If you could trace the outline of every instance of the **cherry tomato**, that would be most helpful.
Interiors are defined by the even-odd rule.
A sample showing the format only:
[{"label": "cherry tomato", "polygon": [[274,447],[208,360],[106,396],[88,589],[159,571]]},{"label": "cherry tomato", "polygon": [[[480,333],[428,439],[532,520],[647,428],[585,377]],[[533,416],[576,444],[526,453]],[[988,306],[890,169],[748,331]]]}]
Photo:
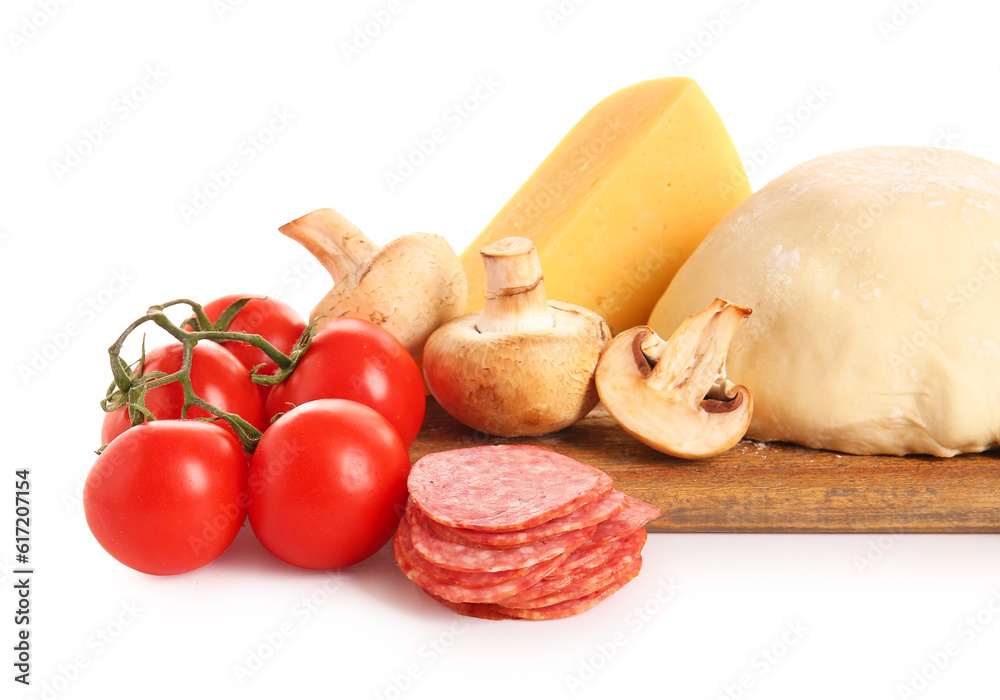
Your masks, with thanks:
[{"label": "cherry tomato", "polygon": [[353,565],[378,551],[388,540],[398,524],[407,498],[407,480],[410,464],[406,448],[395,429],[378,412],[354,401],[327,399],[305,403],[279,418],[265,433],[251,459],[248,480],[248,517],[253,531],[266,549],[286,563],[309,569],[331,569]]},{"label": "cherry tomato", "polygon": [[[293,308],[278,300],[270,297],[250,300],[233,319],[227,329],[231,331],[259,334],[283,353],[289,354],[294,344],[304,331],[307,324]],[[273,374],[278,367],[263,351],[247,343],[232,341],[220,343],[239,360],[249,370],[262,363],[267,366],[260,371],[264,374]],[[255,295],[243,294],[232,294],[214,300],[204,305],[203,309],[209,319],[214,323],[226,308],[239,299]],[[257,384],[263,402],[272,387]]]},{"label": "cherry tomato", "polygon": [[278,413],[315,399],[338,398],[353,400],[375,409],[395,427],[406,446],[411,444],[420,430],[426,405],[423,381],[419,368],[404,346],[388,331],[366,320],[351,318],[339,318],[333,320],[313,338],[311,345],[288,378],[273,388],[266,402],[266,414],[270,418]]},{"label": "cherry tomato", "polygon": [[[267,427],[260,395],[245,367],[228,351],[216,343],[200,342],[193,349],[191,376],[192,388],[199,397],[223,410],[237,414],[262,431]],[[179,383],[173,382],[147,391],[144,404],[158,420],[180,419],[183,402],[183,392]],[[146,354],[144,374],[156,371],[172,373],[182,368],[183,348],[180,342],[155,348]],[[131,427],[125,406],[106,414],[102,423],[101,439],[105,445]],[[205,417],[211,414],[197,408],[188,410],[187,418]],[[227,430],[232,431],[228,424],[220,422]]]},{"label": "cherry tomato", "polygon": [[118,561],[140,572],[159,575],[185,573],[209,563],[226,550],[236,536],[245,519],[246,501],[247,456],[238,441],[219,426],[201,421],[158,420],[136,426],[111,443],[96,460],[85,482],[83,500],[87,523],[100,545]]}]

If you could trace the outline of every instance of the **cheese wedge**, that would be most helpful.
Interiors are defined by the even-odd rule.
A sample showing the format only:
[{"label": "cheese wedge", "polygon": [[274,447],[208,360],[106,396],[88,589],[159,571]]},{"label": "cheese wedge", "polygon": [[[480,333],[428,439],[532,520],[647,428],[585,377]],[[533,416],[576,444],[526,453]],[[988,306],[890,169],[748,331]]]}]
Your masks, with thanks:
[{"label": "cheese wedge", "polygon": [[739,156],[719,116],[695,81],[679,77],[644,81],[619,91],[598,104],[570,131],[507,204],[460,256],[469,281],[469,312],[484,306],[484,267],[478,250],[508,235],[532,238],[540,256],[549,298],[584,306],[602,315],[616,332],[644,323],[677,270],[716,223],[751,191]]}]

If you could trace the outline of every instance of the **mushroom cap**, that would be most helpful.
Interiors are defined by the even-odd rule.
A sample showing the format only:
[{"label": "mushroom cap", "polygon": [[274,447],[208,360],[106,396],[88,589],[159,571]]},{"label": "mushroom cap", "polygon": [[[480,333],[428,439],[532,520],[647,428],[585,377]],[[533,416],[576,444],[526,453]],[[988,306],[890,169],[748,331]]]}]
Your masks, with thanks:
[{"label": "mushroom cap", "polygon": [[504,437],[540,435],[567,427],[585,416],[598,402],[594,373],[601,355],[611,337],[610,328],[601,317],[585,308],[551,300],[549,306],[556,322],[551,329],[510,333],[480,332],[475,328],[481,312],[466,314],[446,324],[433,333],[426,343],[423,360],[424,374],[431,392],[442,407],[463,424],[483,432]]},{"label": "mushroom cap", "polygon": [[439,235],[427,233],[411,233],[396,239],[379,249],[360,266],[354,279],[337,282],[315,307],[310,316],[311,320],[321,316],[316,328],[322,329],[330,319],[346,316],[369,320],[386,329],[402,342],[415,358],[422,354],[427,339],[435,329],[462,313],[466,304],[467,282],[463,266],[448,242]]},{"label": "mushroom cap", "polygon": [[[736,444],[746,432],[752,415],[753,401],[751,393],[743,386],[733,385],[724,378],[724,354],[716,373],[699,372],[696,366],[707,357],[696,352],[687,362],[687,371],[676,385],[661,389],[648,382],[652,368],[642,348],[652,338],[659,339],[649,326],[637,326],[616,336],[603,355],[595,376],[599,396],[608,411],[624,430],[652,448],[664,453],[687,459],[707,458],[722,453]],[[690,350],[692,345],[666,343],[664,353]]]}]

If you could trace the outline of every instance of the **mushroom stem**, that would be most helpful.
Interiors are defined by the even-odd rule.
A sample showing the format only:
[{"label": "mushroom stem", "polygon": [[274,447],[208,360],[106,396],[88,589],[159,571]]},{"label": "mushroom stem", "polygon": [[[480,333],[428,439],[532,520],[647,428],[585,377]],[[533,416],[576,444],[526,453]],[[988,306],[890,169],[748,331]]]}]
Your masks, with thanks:
[{"label": "mushroom stem", "polygon": [[280,232],[304,246],[323,266],[331,275],[335,283],[347,278],[356,282],[359,272],[370,258],[378,251],[378,247],[359,229],[336,211],[327,208],[314,211],[279,227]]},{"label": "mushroom stem", "polygon": [[648,385],[660,391],[668,391],[684,399],[688,404],[697,405],[707,398],[725,401],[736,397],[735,386],[726,378],[725,361],[730,343],[740,323],[752,311],[717,298],[710,306],[701,312],[685,319],[668,341],[664,342],[657,337],[650,339],[648,335],[641,344],[643,354],[657,362],[645,379]]},{"label": "mushroom stem", "polygon": [[480,251],[485,264],[485,301],[484,308],[476,324],[476,330],[482,333],[517,333],[546,330],[554,327],[555,321],[548,304],[539,257],[531,240],[519,237],[508,237],[485,247]]}]

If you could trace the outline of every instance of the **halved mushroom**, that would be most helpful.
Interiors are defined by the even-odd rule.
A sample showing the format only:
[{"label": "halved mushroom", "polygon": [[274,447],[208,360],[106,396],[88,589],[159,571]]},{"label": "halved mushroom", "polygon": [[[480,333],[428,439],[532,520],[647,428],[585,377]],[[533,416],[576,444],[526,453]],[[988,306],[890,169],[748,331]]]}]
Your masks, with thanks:
[{"label": "halved mushroom", "polygon": [[446,239],[435,234],[415,233],[402,236],[380,248],[347,219],[332,209],[319,209],[280,227],[280,232],[305,246],[329,272],[335,284],[309,315],[311,320],[322,317],[316,327],[321,330],[331,319],[345,316],[366,319],[384,327],[403,343],[415,358],[421,357],[426,340],[436,328],[464,311],[467,295],[467,280],[461,263]]},{"label": "halved mushroom", "polygon": [[484,309],[458,318],[437,329],[427,341],[423,362],[426,382],[440,405],[459,421],[479,431],[507,437],[537,435],[565,428],[586,415],[598,402],[593,376],[601,354],[610,339],[610,329],[600,316],[580,306],[547,300],[538,254],[529,238],[505,238],[480,250],[486,267],[486,296]]},{"label": "halved mushroom", "polygon": [[648,325],[635,327],[617,335],[603,355],[596,373],[596,384],[601,399],[610,414],[627,432],[654,449],[677,457],[693,459],[714,456],[732,447],[743,437],[750,423],[753,407],[752,395],[746,387],[733,385],[726,377],[725,360],[729,345],[741,321],[752,311],[718,298],[704,310],[685,319],[667,342],[663,341]]}]

